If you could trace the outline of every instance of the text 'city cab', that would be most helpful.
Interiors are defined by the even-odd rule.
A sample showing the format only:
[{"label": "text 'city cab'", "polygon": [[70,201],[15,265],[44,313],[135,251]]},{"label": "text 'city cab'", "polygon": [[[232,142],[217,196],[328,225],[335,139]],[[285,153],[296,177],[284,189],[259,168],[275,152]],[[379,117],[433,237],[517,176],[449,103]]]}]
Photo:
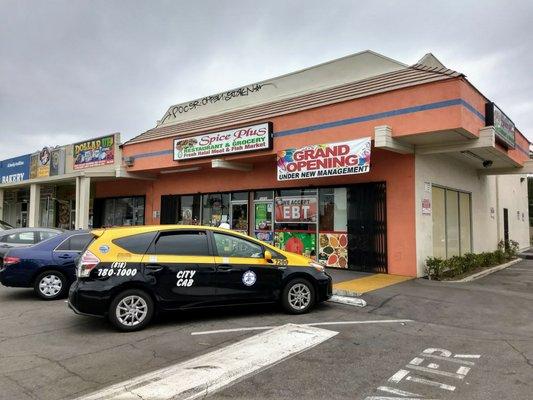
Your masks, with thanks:
[{"label": "text 'city cab'", "polygon": [[147,325],[155,312],[206,307],[279,302],[287,312],[300,314],[309,311],[316,303],[330,299],[332,292],[332,280],[322,266],[303,256],[280,250],[271,245],[230,230],[210,227],[173,225],[148,226],[94,230],[95,239],[88,247],[78,261],[77,280],[71,287],[69,295],[69,306],[78,314],[105,316],[118,328],[125,331],[139,330]]}]

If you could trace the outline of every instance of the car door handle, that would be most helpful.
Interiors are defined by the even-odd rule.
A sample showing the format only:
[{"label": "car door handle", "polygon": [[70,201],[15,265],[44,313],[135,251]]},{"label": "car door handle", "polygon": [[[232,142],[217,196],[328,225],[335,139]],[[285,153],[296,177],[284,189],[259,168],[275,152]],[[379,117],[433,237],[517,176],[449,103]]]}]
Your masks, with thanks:
[{"label": "car door handle", "polygon": [[61,254],[63,255],[59,255],[58,258],[65,259],[73,258],[72,257],[72,256],[68,254]]},{"label": "car door handle", "polygon": [[221,264],[223,265],[218,265],[217,270],[219,271],[228,272],[233,270],[232,266],[227,264]]},{"label": "car door handle", "polygon": [[163,266],[158,264],[148,264],[144,267],[148,270],[153,272],[157,272],[162,270],[163,268]]}]

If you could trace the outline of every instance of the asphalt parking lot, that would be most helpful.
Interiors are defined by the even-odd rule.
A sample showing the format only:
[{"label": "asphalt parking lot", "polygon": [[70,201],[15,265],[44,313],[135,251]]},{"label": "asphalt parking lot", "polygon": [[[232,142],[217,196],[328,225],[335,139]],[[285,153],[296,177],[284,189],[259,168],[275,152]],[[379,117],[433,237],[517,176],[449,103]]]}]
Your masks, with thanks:
[{"label": "asphalt parking lot", "polygon": [[[64,301],[44,302],[36,299],[31,290],[0,288],[0,399],[69,399],[105,389],[112,385],[164,368],[174,383],[193,379],[196,372],[209,366],[190,367],[189,361],[210,359],[212,363],[230,364],[235,352],[250,354],[251,358],[269,353],[272,358],[254,370],[242,371],[219,388],[202,388],[214,399],[240,398],[355,399],[419,398],[426,399],[531,399],[533,367],[533,261],[523,261],[497,273],[467,284],[447,283],[413,280],[366,294],[367,307],[361,308],[327,302],[308,315],[290,316],[270,306],[190,312],[162,316],[144,331],[126,334],[117,332],[103,319],[77,316],[67,309]],[[298,345],[276,360],[275,347],[286,345],[294,334],[316,334],[320,341]],[[119,398],[156,398],[152,396],[140,396],[127,392]],[[191,398],[191,391],[182,393],[175,398]],[[261,343],[267,333],[272,346]],[[158,398],[166,398],[163,390]],[[174,390],[171,384],[164,390]]]}]

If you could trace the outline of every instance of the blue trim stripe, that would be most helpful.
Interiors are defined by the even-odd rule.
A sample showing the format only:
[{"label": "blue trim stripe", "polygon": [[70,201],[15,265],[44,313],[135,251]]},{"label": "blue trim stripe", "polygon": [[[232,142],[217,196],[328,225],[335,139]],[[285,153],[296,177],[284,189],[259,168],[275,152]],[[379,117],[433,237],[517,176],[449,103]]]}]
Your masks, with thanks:
[{"label": "blue trim stripe", "polygon": [[485,115],[480,112],[470,104],[462,99],[460,99],[463,106],[473,113],[484,123],[485,123]]},{"label": "blue trim stripe", "polygon": [[353,124],[375,120],[390,117],[443,108],[459,105],[463,105],[470,111],[474,112],[475,115],[484,122],[485,121],[485,117],[471,105],[462,99],[454,99],[405,108],[372,114],[364,116],[346,119],[325,123],[284,131],[276,132],[273,136],[280,137],[325,129]]},{"label": "blue trim stripe", "polygon": [[[299,128],[284,131],[274,132],[274,137],[280,137],[327,129],[342,126],[354,124],[391,117],[424,111],[445,108],[453,106],[461,105],[471,112],[483,122],[485,122],[485,116],[476,109],[471,104],[460,98],[453,99],[416,106],[383,112],[357,117],[335,121]],[[143,153],[133,156],[133,158],[141,158],[154,157],[173,154],[173,150],[164,150],[148,153]]]}]

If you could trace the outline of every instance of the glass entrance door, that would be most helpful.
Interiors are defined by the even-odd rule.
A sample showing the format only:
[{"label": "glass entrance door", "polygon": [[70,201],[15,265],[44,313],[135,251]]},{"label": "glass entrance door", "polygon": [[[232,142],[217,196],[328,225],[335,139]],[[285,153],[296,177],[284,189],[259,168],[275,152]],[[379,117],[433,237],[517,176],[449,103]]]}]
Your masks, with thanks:
[{"label": "glass entrance door", "polygon": [[273,244],[273,201],[254,201],[254,228],[254,234],[257,239],[264,241],[268,243]]},{"label": "glass entrance door", "polygon": [[240,201],[238,202],[231,202],[230,214],[231,228],[232,229],[241,233],[248,234],[248,203]]}]

